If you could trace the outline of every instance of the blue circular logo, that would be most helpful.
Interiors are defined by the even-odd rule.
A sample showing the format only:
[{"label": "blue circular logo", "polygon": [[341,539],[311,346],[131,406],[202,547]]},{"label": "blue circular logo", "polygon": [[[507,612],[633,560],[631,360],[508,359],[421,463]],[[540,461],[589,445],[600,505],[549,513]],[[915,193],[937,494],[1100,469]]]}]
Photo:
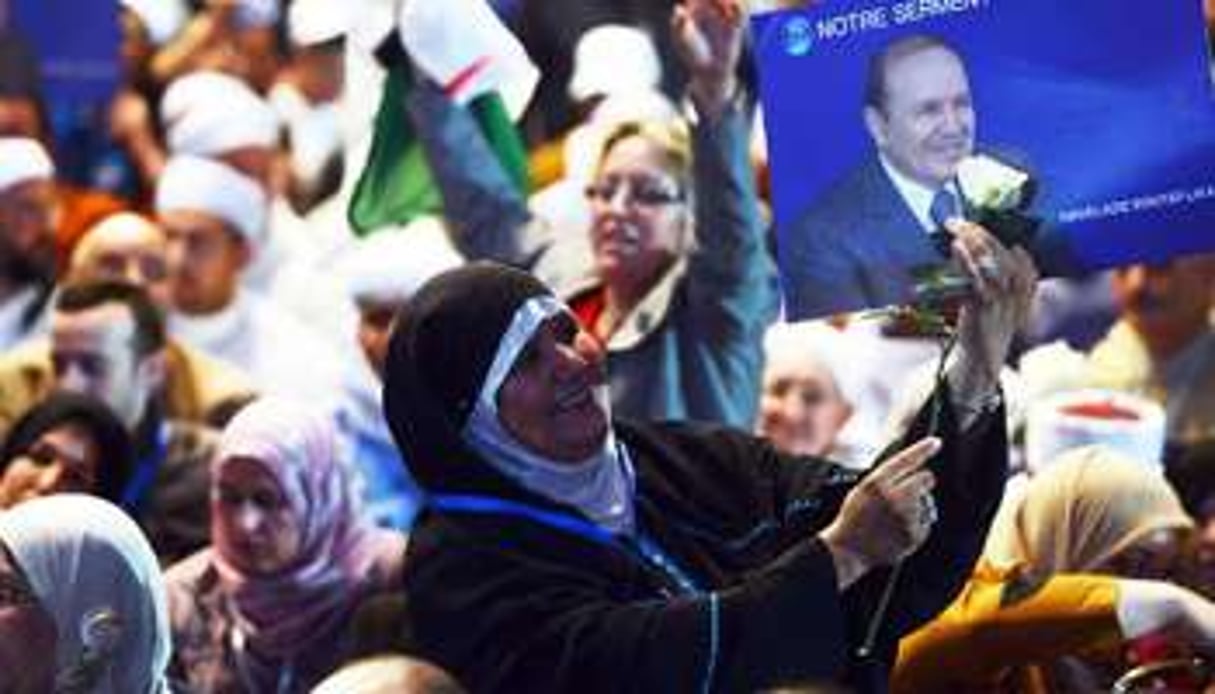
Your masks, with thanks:
[{"label": "blue circular logo", "polygon": [[794,16],[783,24],[780,31],[781,41],[786,52],[791,56],[800,57],[810,52],[814,42],[813,27],[810,21],[803,16]]}]

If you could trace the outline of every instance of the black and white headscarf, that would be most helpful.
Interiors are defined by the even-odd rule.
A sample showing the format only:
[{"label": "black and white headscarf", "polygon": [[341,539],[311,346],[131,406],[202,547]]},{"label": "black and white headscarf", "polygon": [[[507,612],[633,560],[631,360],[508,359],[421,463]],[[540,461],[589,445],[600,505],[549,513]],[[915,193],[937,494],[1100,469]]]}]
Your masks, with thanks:
[{"label": "black and white headscarf", "polygon": [[[633,521],[633,473],[626,449],[618,444],[610,426],[599,450],[587,459],[571,463],[550,460],[528,449],[503,427],[497,408],[497,394],[518,358],[543,323],[569,309],[551,295],[532,297],[517,309],[509,327],[500,340],[495,356],[463,433],[467,444],[498,470],[524,487],[551,499],[573,505],[598,524],[616,533],[631,533]],[[595,388],[594,397],[610,421],[610,396],[606,383]]]},{"label": "black and white headscarf", "polygon": [[[525,272],[499,264],[479,261],[443,274],[423,286],[403,308],[391,339],[385,371],[383,407],[395,440],[416,479],[431,493],[502,494],[504,481],[546,499],[578,509],[590,519],[612,532],[625,533],[632,531],[634,472],[626,451],[610,430],[598,452],[586,460],[573,463],[550,460],[527,448],[502,426],[497,407],[497,393],[526,345],[545,321],[568,309],[543,284]],[[610,420],[609,394],[605,385],[596,395]]]}]

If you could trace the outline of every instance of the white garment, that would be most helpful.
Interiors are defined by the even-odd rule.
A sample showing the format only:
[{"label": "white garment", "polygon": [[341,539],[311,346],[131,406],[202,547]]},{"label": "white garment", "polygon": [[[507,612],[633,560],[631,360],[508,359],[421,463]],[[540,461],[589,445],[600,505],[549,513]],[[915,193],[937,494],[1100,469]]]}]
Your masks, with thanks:
[{"label": "white garment", "polygon": [[267,238],[257,249],[252,262],[241,278],[244,288],[266,298],[308,329],[312,334],[341,354],[344,361],[362,359],[356,340],[358,316],[353,301],[348,297],[343,283],[332,266],[337,247],[332,234],[325,235],[322,227],[313,221],[313,216],[301,218],[284,198],[276,198],[270,208],[270,221]]},{"label": "white garment", "polygon": [[227,308],[207,316],[188,316],[175,312],[169,316],[169,331],[173,336],[210,355],[233,363],[250,375],[257,390],[263,394],[300,398],[324,404],[335,411],[344,407],[345,366],[337,351],[292,316],[280,306],[252,292],[242,290]]},{"label": "white garment", "polygon": [[140,20],[153,44],[157,46],[162,46],[173,38],[184,26],[189,18],[189,11],[182,0],[120,0],[120,5],[135,14]]},{"label": "white garment", "polygon": [[0,301],[0,349],[7,350],[28,339],[45,336],[49,331],[49,300],[30,325],[23,325],[23,319],[27,311],[38,298],[39,292],[36,287],[27,287],[6,300]]},{"label": "white garment", "polygon": [[291,83],[279,82],[270,90],[268,100],[289,132],[291,171],[296,180],[309,189],[315,186],[328,163],[341,155],[342,135],[337,102],[329,102],[317,104],[310,103],[301,91]]},{"label": "white garment", "polygon": [[335,273],[356,301],[404,302],[424,284],[439,273],[456,268],[464,263],[464,259],[455,248],[440,220],[433,217],[421,217],[402,228],[386,228],[371,235],[351,242],[334,265]]},{"label": "white garment", "polygon": [[86,618],[103,610],[111,611],[122,621],[107,667],[96,687],[88,691],[103,694],[149,694],[165,690],[164,674],[170,658],[168,607],[158,561],[138,526],[122,510],[96,497],[79,494],[59,494],[24,502],[0,514],[0,539],[12,553],[41,604],[53,618],[58,634],[54,656],[58,674],[79,665],[85,646],[81,632]]},{"label": "white garment", "polygon": [[255,249],[260,245],[265,235],[267,201],[264,190],[259,183],[226,164],[200,156],[176,154],[167,162],[157,182],[155,209],[158,214],[181,211],[206,213],[222,221],[239,234]]},{"label": "white garment", "polygon": [[397,31],[402,45],[417,68],[441,86],[455,102],[465,104],[482,94],[497,91],[508,113],[515,119],[521,118],[541,76],[520,42],[495,14],[489,4],[483,0],[447,0],[443,2],[407,2],[398,4]]},{"label": "white garment", "polygon": [[55,174],[54,165],[43,146],[35,140],[19,137],[0,137],[0,191],[23,182],[33,180],[51,180]]},{"label": "white garment", "polygon": [[276,113],[264,99],[247,84],[235,76],[212,70],[203,70],[189,73],[175,80],[167,87],[161,102],[161,120],[165,129],[168,148],[173,155],[184,154],[201,157],[217,156],[244,147],[275,148],[278,144],[281,124]]},{"label": "white garment", "polygon": [[915,400],[917,407],[928,390],[917,389],[914,395],[908,395],[914,384],[924,385],[918,375],[931,370],[940,354],[940,346],[935,340],[918,338],[896,338],[883,335],[880,321],[860,319],[851,323],[844,329],[850,350],[849,365],[854,378],[851,385],[854,413],[846,427],[863,432],[876,445],[872,450],[879,450],[895,427],[891,422],[903,414],[909,397]]}]

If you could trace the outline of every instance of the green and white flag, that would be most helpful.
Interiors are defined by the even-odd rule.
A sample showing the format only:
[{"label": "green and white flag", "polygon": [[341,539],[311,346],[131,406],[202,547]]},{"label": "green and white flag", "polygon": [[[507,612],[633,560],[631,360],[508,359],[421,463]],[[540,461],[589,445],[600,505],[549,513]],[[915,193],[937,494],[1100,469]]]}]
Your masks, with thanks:
[{"label": "green and white flag", "polygon": [[[540,75],[515,37],[504,27],[484,0],[445,0],[441,2],[406,2],[396,10],[396,31],[413,65],[441,87],[452,99],[470,109],[506,171],[524,193],[528,189],[528,153],[513,123],[524,111]],[[441,214],[441,198],[403,104],[414,79],[407,65],[393,65],[387,72],[375,121],[371,148],[350,202],[348,215],[352,228],[360,237],[385,226],[403,226],[419,216]]]}]

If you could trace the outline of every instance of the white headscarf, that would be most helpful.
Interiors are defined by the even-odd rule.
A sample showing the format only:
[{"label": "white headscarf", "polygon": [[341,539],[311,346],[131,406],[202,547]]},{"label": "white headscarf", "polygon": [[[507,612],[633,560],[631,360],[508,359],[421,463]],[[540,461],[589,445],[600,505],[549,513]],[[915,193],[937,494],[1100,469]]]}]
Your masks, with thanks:
[{"label": "white headscarf", "polygon": [[166,43],[176,35],[184,26],[188,18],[188,10],[181,0],[120,0],[120,5],[137,15],[143,24],[152,43],[158,46]]},{"label": "white headscarf", "polygon": [[425,282],[442,272],[462,265],[464,260],[451,243],[441,221],[434,217],[422,217],[399,229],[385,229],[353,243],[348,252],[338,263],[338,271],[354,299],[390,302],[404,301],[414,294]]},{"label": "white headscarf", "polygon": [[585,31],[579,38],[574,51],[574,66],[568,86],[568,95],[577,102],[598,95],[608,95],[640,91],[651,91],[659,88],[662,78],[662,65],[653,41],[649,34],[639,27],[622,24],[601,24]]},{"label": "white headscarf", "polygon": [[351,3],[341,2],[337,0],[294,0],[288,11],[287,26],[288,40],[295,46],[311,46],[331,41],[344,35],[352,22]]},{"label": "white headscarf", "polygon": [[[499,418],[496,396],[520,354],[544,321],[569,310],[551,295],[534,296],[518,308],[506,333],[501,337],[493,360],[463,433],[466,443],[499,471],[526,488],[550,499],[576,507],[597,524],[615,533],[632,533],[634,526],[634,473],[626,448],[618,444],[610,426],[600,450],[585,460],[574,463],[559,462],[548,459],[529,450],[504,428]],[[610,422],[610,401],[607,385],[596,387],[595,396]]]},{"label": "white headscarf", "polygon": [[40,179],[51,179],[54,175],[54,165],[42,145],[33,139],[18,137],[1,137],[0,142],[0,191],[26,181]]},{"label": "white headscarf", "polygon": [[172,154],[184,154],[212,158],[242,147],[277,147],[281,131],[281,124],[277,114],[270,104],[245,83],[232,75],[215,71],[198,71],[186,75],[172,82],[166,90],[161,105],[161,119],[166,132],[167,145]]},{"label": "white headscarf", "polygon": [[259,247],[264,239],[268,205],[262,188],[254,181],[228,166],[212,160],[188,156],[177,156],[168,161],[158,182],[155,199],[156,212],[160,214],[175,211],[190,211],[208,214],[220,219],[245,238],[253,248]]},{"label": "white headscarf", "polygon": [[56,670],[60,675],[80,664],[85,654],[84,629],[90,618],[109,610],[121,621],[108,666],[91,692],[105,694],[141,694],[165,691],[164,673],[170,657],[170,632],[164,586],[157,560],[139,527],[117,507],[97,497],[80,494],[61,494],[26,501],[0,514],[0,540],[6,545],[29,580],[37,599],[53,618],[57,629]]}]

